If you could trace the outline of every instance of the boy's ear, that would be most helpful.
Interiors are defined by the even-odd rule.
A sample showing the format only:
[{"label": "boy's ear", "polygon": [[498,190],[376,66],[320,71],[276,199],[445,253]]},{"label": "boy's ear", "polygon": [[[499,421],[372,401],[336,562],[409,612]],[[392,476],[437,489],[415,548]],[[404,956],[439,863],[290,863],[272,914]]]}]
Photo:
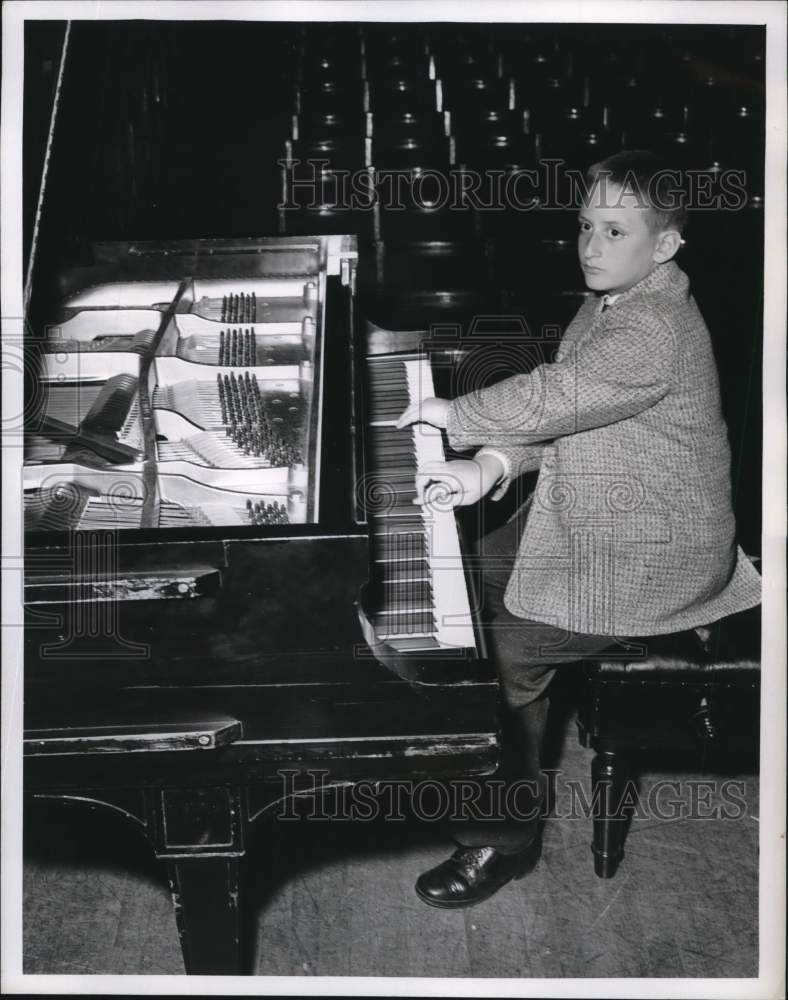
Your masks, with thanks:
[{"label": "boy's ear", "polygon": [[675,230],[665,230],[660,235],[653,256],[656,263],[664,263],[674,257],[681,245],[681,236],[679,232]]}]

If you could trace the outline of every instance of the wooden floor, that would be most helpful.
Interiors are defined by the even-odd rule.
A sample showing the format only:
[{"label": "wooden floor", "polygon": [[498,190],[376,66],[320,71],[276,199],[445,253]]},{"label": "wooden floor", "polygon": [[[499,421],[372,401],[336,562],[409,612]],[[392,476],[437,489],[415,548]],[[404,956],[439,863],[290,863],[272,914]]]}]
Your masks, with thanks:
[{"label": "wooden floor", "polygon": [[[740,818],[723,820],[635,816],[629,833],[624,863],[615,879],[602,881],[593,874],[590,819],[562,816],[548,821],[542,861],[530,876],[507,886],[489,901],[464,911],[445,912],[422,904],[411,888],[419,873],[447,856],[449,845],[440,827],[414,821],[357,823],[300,820],[263,830],[251,848],[248,874],[254,922],[254,967],[258,975],[311,976],[568,977],[748,977],[757,975],[758,909],[758,780],[751,774],[722,776],[739,782],[727,790],[747,803]],[[26,819],[24,969],[27,973],[183,974],[168,888],[144,841],[112,817],[84,816],[76,809],[34,809]],[[660,792],[662,804],[674,799],[689,809],[694,793],[700,814],[721,801],[719,792],[708,794],[697,783],[721,777],[696,772],[644,773],[641,783],[641,802],[659,779],[680,780],[681,786]],[[566,781],[577,780],[588,790],[591,753],[578,745],[571,713],[566,719],[559,751],[558,812],[567,811]]]}]

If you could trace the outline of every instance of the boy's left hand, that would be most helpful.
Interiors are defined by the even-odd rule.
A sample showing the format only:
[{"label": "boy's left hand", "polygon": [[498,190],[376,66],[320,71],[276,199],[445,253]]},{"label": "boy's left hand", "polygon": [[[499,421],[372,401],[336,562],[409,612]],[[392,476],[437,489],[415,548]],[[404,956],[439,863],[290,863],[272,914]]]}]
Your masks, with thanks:
[{"label": "boy's left hand", "polygon": [[444,430],[447,424],[449,400],[430,397],[412,404],[403,412],[396,424],[397,429],[401,429],[412,424],[422,422]]}]

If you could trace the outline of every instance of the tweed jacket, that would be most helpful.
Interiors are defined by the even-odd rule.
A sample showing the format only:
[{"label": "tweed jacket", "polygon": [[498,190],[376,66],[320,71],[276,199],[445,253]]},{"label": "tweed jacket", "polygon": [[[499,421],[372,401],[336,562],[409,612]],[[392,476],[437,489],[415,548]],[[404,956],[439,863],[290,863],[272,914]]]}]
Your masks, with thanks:
[{"label": "tweed jacket", "polygon": [[730,450],[721,409],[718,378],[708,330],[690,292],[687,277],[673,261],[660,265],[606,308],[598,297],[589,297],[567,329],[554,358],[531,371],[455,399],[448,409],[447,434],[454,449],[491,445],[507,459],[509,470],[493,497],[500,498],[514,477],[529,469],[541,469],[505,598],[505,605],[512,614],[583,633],[624,636],[664,634],[697,627],[760,603],[760,576],[734,541],[735,527],[730,490]]}]

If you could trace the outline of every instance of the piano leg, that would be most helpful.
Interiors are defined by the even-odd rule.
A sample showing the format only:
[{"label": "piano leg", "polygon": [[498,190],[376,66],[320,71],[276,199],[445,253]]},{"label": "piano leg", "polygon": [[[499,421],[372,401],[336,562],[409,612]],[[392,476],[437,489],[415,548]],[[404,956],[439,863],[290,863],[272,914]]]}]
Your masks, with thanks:
[{"label": "piano leg", "polygon": [[245,828],[242,790],[237,786],[149,789],[148,812],[156,857],[167,864],[186,974],[238,975],[245,972],[244,965],[239,867],[244,855]]},{"label": "piano leg", "polygon": [[245,971],[242,967],[242,938],[239,873],[240,858],[202,858],[171,861],[167,866],[186,973],[192,975],[238,975]]}]

